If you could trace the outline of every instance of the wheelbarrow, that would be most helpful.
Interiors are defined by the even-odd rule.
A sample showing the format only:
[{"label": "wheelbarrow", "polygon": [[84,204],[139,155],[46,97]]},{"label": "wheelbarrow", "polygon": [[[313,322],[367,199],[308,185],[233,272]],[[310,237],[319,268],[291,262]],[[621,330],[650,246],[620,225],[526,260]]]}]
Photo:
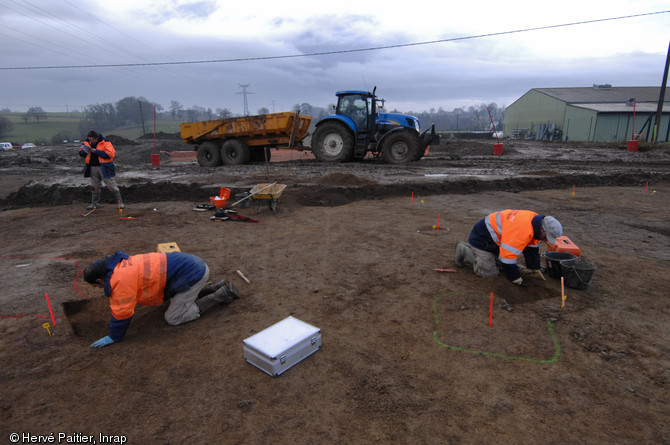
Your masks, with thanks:
[{"label": "wheelbarrow", "polygon": [[256,213],[260,213],[260,211],[263,201],[267,201],[270,209],[272,210],[273,214],[276,214],[278,201],[286,187],[286,184],[278,184],[257,184],[249,192],[253,199],[257,204],[257,208]]}]

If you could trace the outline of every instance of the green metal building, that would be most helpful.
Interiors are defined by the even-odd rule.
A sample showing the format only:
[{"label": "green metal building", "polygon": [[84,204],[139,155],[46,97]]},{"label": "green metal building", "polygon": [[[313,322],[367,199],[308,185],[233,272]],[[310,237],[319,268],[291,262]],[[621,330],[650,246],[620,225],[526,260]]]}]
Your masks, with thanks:
[{"label": "green metal building", "polygon": [[[632,138],[649,141],[653,139],[652,135],[660,92],[660,87],[613,87],[609,85],[595,85],[591,87],[569,88],[536,88],[529,91],[505,109],[504,134],[509,137],[527,139],[610,142],[623,142]],[[670,134],[670,102],[664,101],[662,117],[657,142],[668,142]]]}]

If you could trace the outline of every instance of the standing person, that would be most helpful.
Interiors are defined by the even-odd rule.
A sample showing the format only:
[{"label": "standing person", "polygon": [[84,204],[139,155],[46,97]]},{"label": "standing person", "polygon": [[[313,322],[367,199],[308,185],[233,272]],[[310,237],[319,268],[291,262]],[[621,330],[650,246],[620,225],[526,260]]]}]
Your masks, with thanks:
[{"label": "standing person", "polygon": [[106,186],[114,195],[116,201],[120,209],[125,208],[119,189],[115,181],[115,166],[113,161],[115,154],[115,150],[111,142],[96,131],[92,130],[88,132],[86,141],[83,142],[79,149],[79,155],[85,158],[84,177],[90,177],[92,193],[91,204],[86,208],[89,210],[99,207],[101,187],[103,182]]},{"label": "standing person", "polygon": [[89,283],[104,289],[104,293],[110,299],[111,317],[109,325],[109,335],[94,342],[91,347],[102,347],[122,340],[129,326],[137,305],[148,306],[157,306],[170,301],[164,317],[169,325],[178,325],[199,318],[202,313],[219,303],[228,304],[234,299],[239,298],[239,290],[225,279],[214,285],[206,285],[211,272],[205,261],[196,256],[180,252],[155,252],[130,256],[119,250],[114,254],[92,262],[84,269],[84,279]]},{"label": "standing person", "polygon": [[498,275],[499,271],[499,264],[509,281],[518,285],[523,285],[523,280],[517,262],[518,257],[523,253],[525,260],[526,268],[530,270],[531,276],[545,280],[541,270],[538,241],[546,241],[555,245],[556,238],[562,235],[562,227],[559,221],[551,216],[544,216],[528,210],[507,210],[492,213],[475,224],[469,236],[468,243],[458,242],[456,246],[455,262],[458,267],[463,267],[466,263],[473,267],[475,274],[481,277],[488,277]]}]

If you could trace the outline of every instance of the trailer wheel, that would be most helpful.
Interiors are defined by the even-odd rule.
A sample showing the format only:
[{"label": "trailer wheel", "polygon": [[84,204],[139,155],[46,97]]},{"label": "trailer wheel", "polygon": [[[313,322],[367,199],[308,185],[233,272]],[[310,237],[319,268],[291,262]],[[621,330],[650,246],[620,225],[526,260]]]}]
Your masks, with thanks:
[{"label": "trailer wheel", "polygon": [[389,164],[402,164],[417,160],[417,154],[419,149],[419,145],[416,137],[405,132],[398,132],[388,136],[384,142],[382,148],[382,159]]},{"label": "trailer wheel", "polygon": [[197,159],[199,164],[204,167],[216,167],[221,165],[221,157],[219,145],[216,142],[208,141],[201,144],[200,145],[197,151]]},{"label": "trailer wheel", "polygon": [[322,162],[348,162],[352,160],[354,152],[354,142],[352,134],[341,125],[334,122],[327,122],[320,125],[316,130],[312,138],[312,150],[316,158]]},{"label": "trailer wheel", "polygon": [[224,165],[240,165],[249,163],[250,155],[249,147],[242,140],[233,139],[225,142],[221,148],[221,157]]}]

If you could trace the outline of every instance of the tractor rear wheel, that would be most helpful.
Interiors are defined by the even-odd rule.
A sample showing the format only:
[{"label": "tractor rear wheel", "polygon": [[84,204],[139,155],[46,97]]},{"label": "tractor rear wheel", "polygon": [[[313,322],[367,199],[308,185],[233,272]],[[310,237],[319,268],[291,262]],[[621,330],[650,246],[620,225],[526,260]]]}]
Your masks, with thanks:
[{"label": "tractor rear wheel", "polygon": [[197,159],[199,164],[204,167],[216,167],[221,165],[221,158],[220,149],[219,145],[215,142],[211,141],[207,141],[199,145],[197,152]]},{"label": "tractor rear wheel", "polygon": [[250,155],[250,150],[246,143],[240,140],[234,139],[225,142],[221,148],[221,157],[224,165],[240,165],[249,163]]},{"label": "tractor rear wheel", "polygon": [[354,142],[352,134],[340,124],[333,122],[327,122],[320,125],[316,130],[312,138],[312,151],[317,159],[322,162],[348,162],[352,160],[354,152]]},{"label": "tractor rear wheel", "polygon": [[417,153],[419,149],[419,144],[416,137],[406,132],[398,132],[388,136],[384,142],[382,148],[382,159],[389,164],[402,164],[417,160]]}]

